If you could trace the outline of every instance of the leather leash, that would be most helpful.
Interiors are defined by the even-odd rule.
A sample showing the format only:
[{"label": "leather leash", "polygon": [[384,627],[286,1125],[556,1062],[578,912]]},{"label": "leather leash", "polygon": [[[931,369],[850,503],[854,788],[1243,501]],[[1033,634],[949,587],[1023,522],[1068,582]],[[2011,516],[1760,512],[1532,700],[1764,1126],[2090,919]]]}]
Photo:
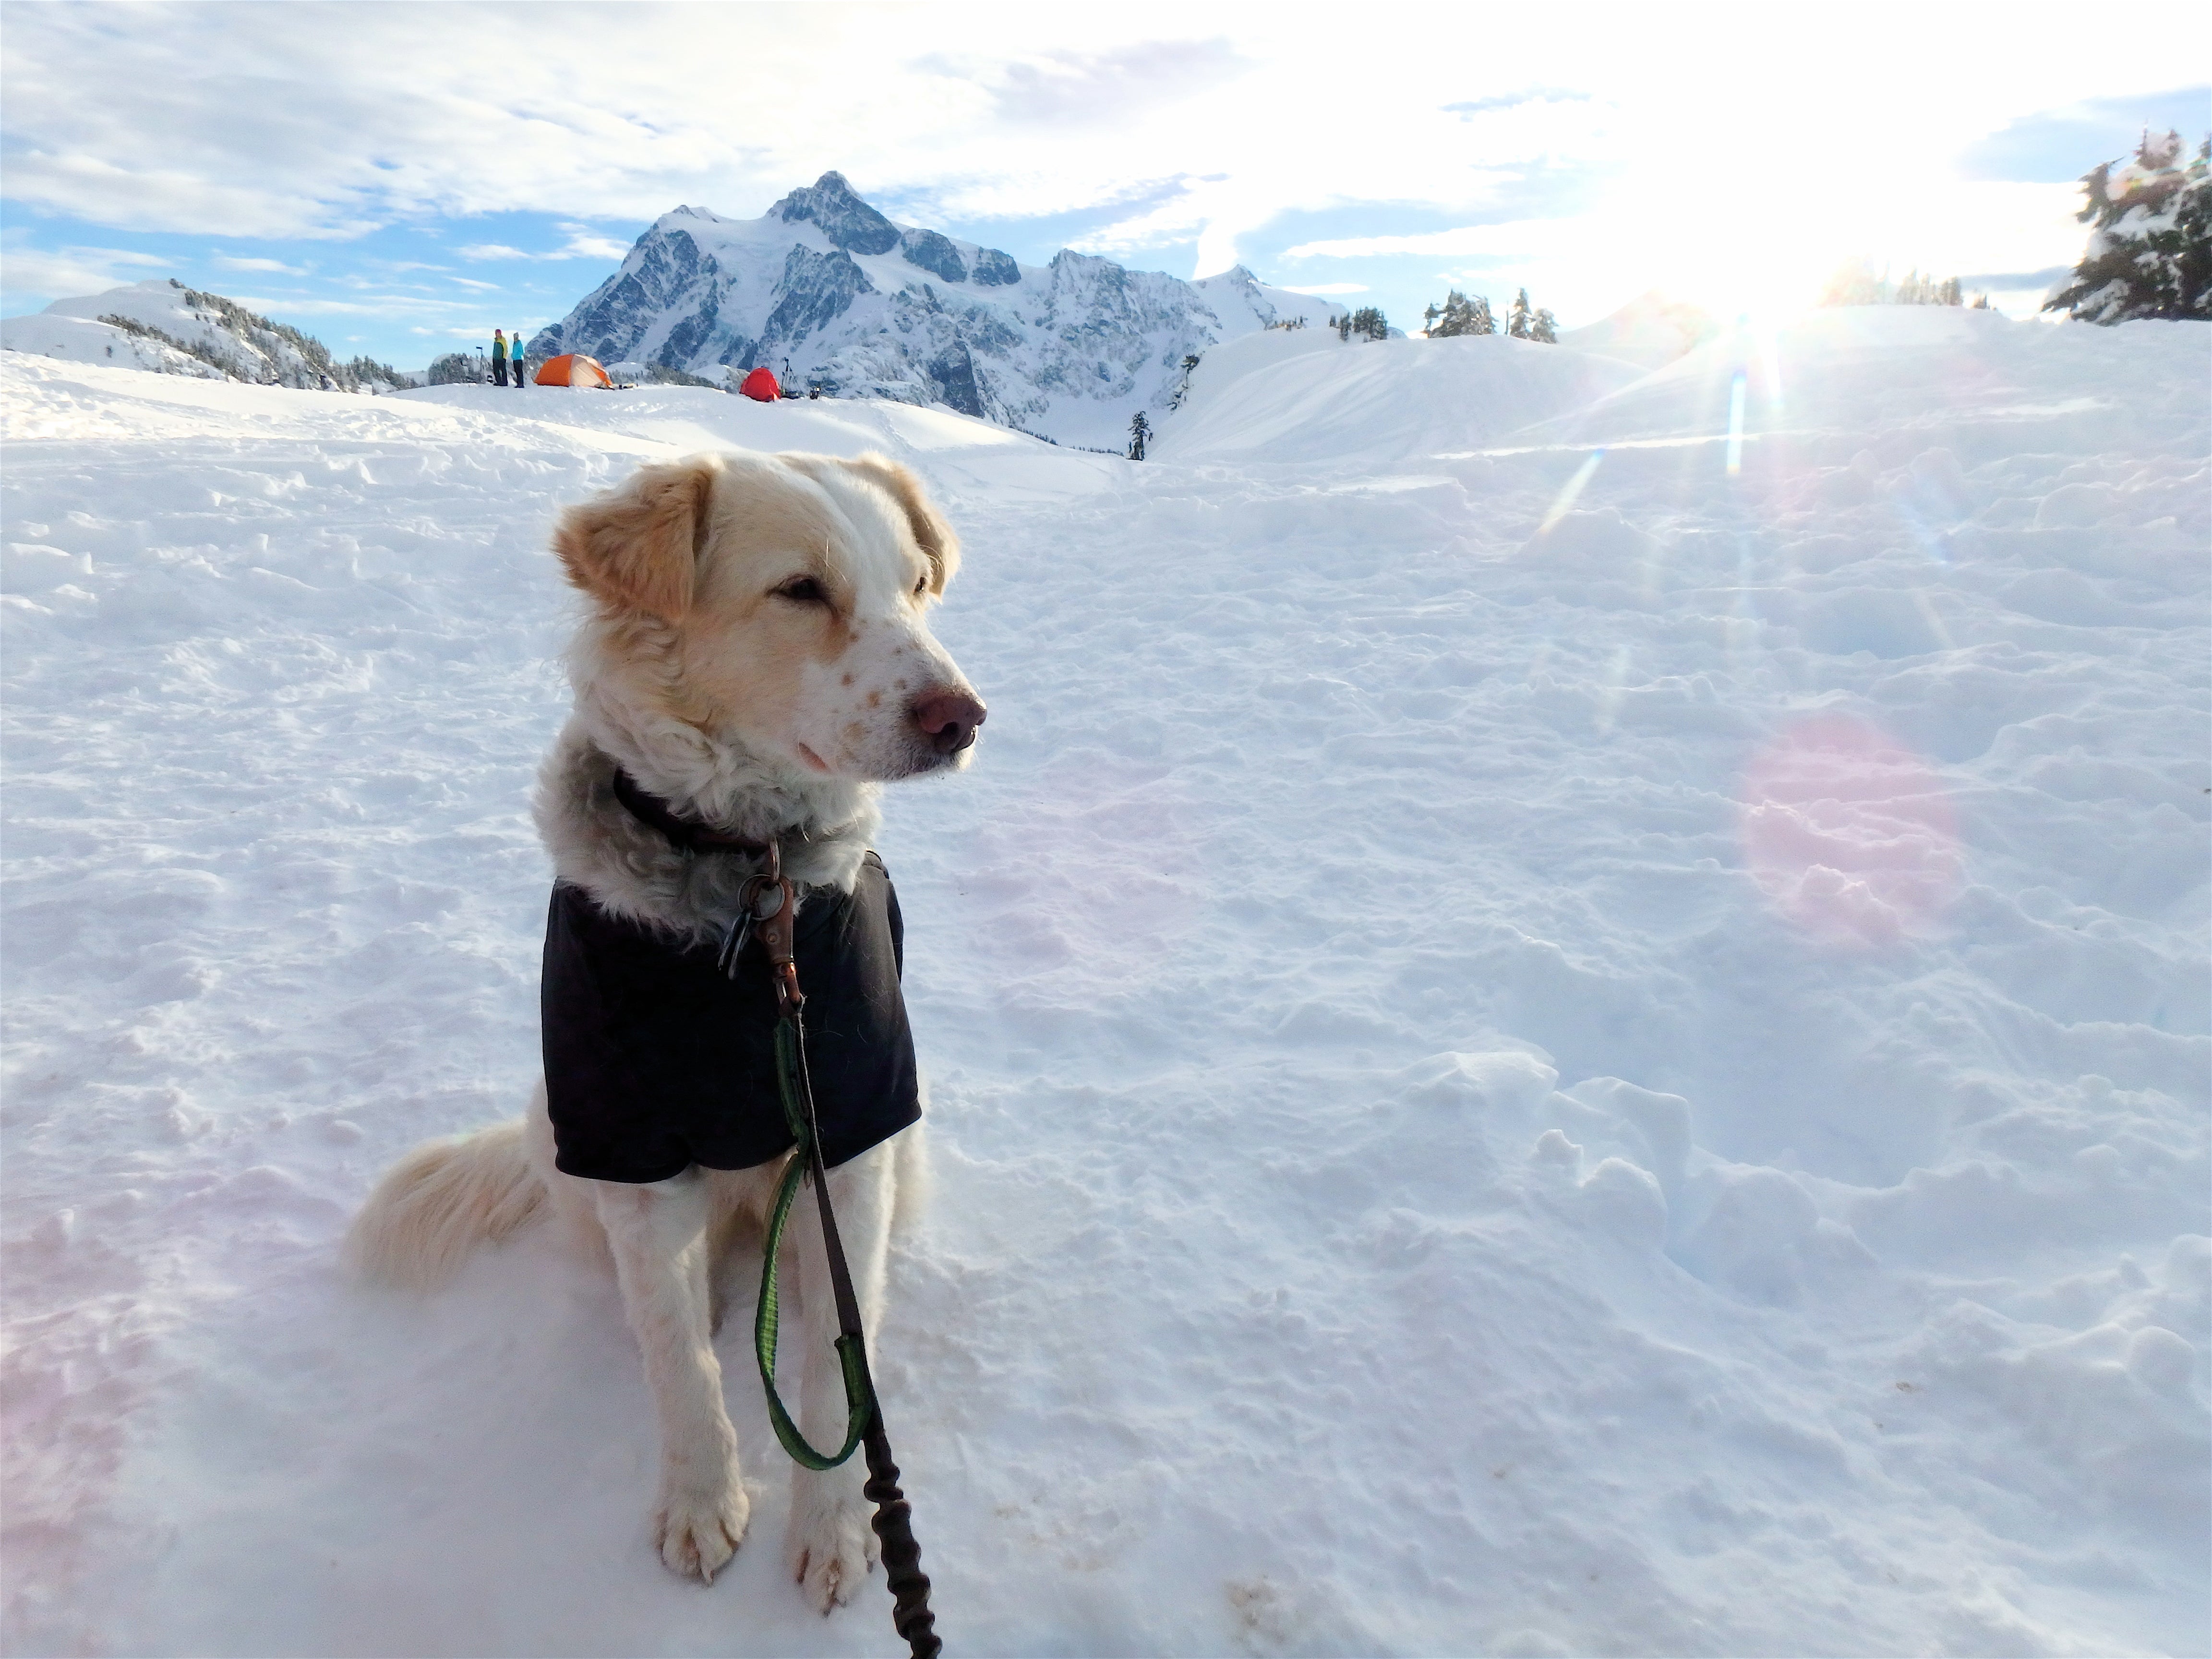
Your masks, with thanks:
[{"label": "leather leash", "polygon": [[[935,1659],[943,1648],[928,1602],[931,1581],[920,1567],[921,1555],[870,1372],[861,1317],[830,1197],[805,1049],[804,1004],[794,958],[795,894],[793,884],[781,874],[779,848],[772,842],[766,847],[767,870],[749,878],[742,890],[740,914],[724,940],[719,961],[733,978],[748,933],[757,931],[768,957],[778,1009],[775,1054],[781,1103],[797,1146],[776,1194],[763,1245],[763,1283],[756,1317],[756,1354],[774,1430],[787,1452],[804,1467],[823,1471],[841,1465],[861,1445],[870,1476],[862,1491],[877,1505],[872,1522],[894,1606],[894,1628],[909,1644],[912,1659]],[[836,1454],[823,1455],[811,1445],[792,1420],[777,1391],[775,1375],[779,1316],[777,1261],[783,1231],[801,1178],[811,1176],[840,1331],[836,1344],[848,1407],[848,1436]]]},{"label": "leather leash", "polygon": [[[778,1012],[775,1046],[781,1105],[796,1147],[777,1190],[763,1245],[763,1283],[756,1316],[755,1348],[772,1425],[786,1451],[805,1468],[822,1472],[840,1466],[860,1446],[871,1475],[862,1491],[877,1506],[872,1521],[894,1603],[894,1628],[909,1644],[911,1659],[936,1659],[943,1649],[928,1603],[931,1580],[920,1568],[920,1553],[870,1372],[857,1298],[830,1199],[805,1051],[804,1004],[794,962],[796,890],[781,873],[780,844],[743,839],[679,817],[617,767],[611,781],[616,799],[634,818],[659,831],[671,843],[692,854],[733,851],[766,859],[765,871],[748,878],[741,890],[738,914],[723,937],[716,964],[734,979],[748,938],[757,931],[768,955]],[[808,1443],[783,1405],[774,1380],[780,1315],[776,1264],[782,1235],[801,1180],[811,1176],[840,1331],[836,1344],[849,1413],[846,1439],[836,1455],[825,1455]]]}]

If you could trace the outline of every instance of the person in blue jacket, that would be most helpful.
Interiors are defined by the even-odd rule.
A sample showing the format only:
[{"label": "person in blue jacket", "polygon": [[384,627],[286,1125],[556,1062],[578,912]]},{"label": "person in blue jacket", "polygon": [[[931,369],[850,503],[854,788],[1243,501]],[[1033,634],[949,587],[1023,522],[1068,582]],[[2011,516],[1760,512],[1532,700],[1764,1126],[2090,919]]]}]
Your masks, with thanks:
[{"label": "person in blue jacket", "polygon": [[512,336],[511,361],[514,385],[519,390],[527,384],[525,363],[525,345],[521,331],[518,329]]}]

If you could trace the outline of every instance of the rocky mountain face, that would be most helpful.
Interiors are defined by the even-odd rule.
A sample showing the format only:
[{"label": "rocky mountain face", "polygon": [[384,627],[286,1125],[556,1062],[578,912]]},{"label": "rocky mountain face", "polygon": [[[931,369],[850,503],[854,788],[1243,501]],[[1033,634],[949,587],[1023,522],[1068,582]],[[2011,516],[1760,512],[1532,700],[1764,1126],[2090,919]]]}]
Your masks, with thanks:
[{"label": "rocky mountain face", "polygon": [[1004,252],[889,220],[834,172],[786,196],[757,220],[732,220],[687,205],[665,215],[639,239],[618,270],[564,318],[530,341],[532,356],[580,350],[605,362],[653,362],[714,378],[764,363],[781,377],[835,393],[939,404],[1070,443],[1120,447],[1134,411],[1164,412],[1182,379],[1184,360],[1221,341],[1293,319],[1324,325],[1340,307],[1262,284],[1243,267],[1197,282],[1127,269],[1109,259],[1062,250],[1044,267],[1022,265]]}]

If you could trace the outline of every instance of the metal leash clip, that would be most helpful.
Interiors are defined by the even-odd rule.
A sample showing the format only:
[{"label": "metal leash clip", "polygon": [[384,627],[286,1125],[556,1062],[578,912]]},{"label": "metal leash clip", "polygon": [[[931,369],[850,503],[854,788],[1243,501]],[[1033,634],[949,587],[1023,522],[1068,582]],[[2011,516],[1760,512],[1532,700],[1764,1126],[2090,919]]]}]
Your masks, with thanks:
[{"label": "metal leash clip", "polygon": [[740,958],[757,924],[778,915],[783,902],[783,885],[780,878],[780,854],[774,842],[769,847],[767,871],[748,878],[740,891],[738,913],[726,931],[718,951],[717,965],[729,978],[735,979]]}]

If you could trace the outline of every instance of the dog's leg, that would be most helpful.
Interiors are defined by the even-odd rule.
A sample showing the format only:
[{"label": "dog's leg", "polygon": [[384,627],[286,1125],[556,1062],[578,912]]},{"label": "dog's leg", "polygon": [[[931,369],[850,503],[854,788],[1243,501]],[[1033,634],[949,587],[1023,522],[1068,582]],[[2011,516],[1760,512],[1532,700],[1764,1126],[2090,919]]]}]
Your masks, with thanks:
[{"label": "dog's leg", "polygon": [[[878,1542],[869,1525],[870,1508],[862,1492],[866,1470],[858,1451],[844,1465],[824,1474],[795,1468],[792,1515],[787,1542],[789,1565],[810,1603],[825,1613],[850,1598],[878,1556]],[[812,1445],[827,1452],[842,1443],[848,1412],[835,1343],[840,1331],[811,1184],[793,1216],[805,1346],[800,1411],[802,1430]],[[895,1203],[894,1149],[884,1144],[830,1172],[830,1195],[868,1340],[872,1345],[882,1308],[889,1231]]]},{"label": "dog's leg", "polygon": [[655,1400],[661,1437],[662,1469],[655,1521],[657,1547],[670,1569],[709,1580],[737,1548],[745,1529],[750,1504],[739,1477],[735,1434],[724,1406],[720,1365],[711,1344],[707,1260],[711,1201],[708,1182],[696,1169],[651,1186],[594,1182],[596,1206],[615,1261],[628,1318],[643,1353],[647,1380]]}]

